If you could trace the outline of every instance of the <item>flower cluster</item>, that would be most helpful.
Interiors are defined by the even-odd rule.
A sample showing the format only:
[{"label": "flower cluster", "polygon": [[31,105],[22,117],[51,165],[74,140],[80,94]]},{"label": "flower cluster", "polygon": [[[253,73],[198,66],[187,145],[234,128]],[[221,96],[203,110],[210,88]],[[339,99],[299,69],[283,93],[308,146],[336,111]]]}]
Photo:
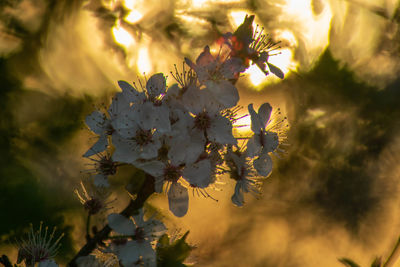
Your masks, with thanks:
[{"label": "flower cluster", "polygon": [[[91,130],[99,136],[98,141],[83,155],[92,161],[92,166],[89,172],[94,175],[94,186],[108,188],[110,176],[114,175],[121,164],[130,164],[154,178],[154,192],[167,194],[170,211],[177,217],[182,217],[188,212],[189,190],[204,196],[210,196],[206,191],[221,177],[228,175],[237,183],[231,201],[238,206],[244,205],[244,193],[259,194],[262,182],[272,171],[272,160],[270,156],[279,146],[279,135],[269,127],[272,108],[268,103],[262,104],[256,113],[251,103],[247,108],[251,119],[251,134],[245,138],[234,136],[233,131],[237,117],[239,94],[235,85],[238,78],[249,66],[249,62],[256,64],[267,74],[266,66],[277,76],[283,78],[283,72],[268,63],[268,56],[273,47],[263,34],[253,30],[252,23],[255,16],[249,16],[233,34],[225,34],[218,54],[214,54],[207,45],[195,61],[185,58],[182,73],[175,67],[175,72],[170,74],[177,82],[169,86],[163,73],[153,74],[146,82],[131,83],[124,81],[117,82],[121,90],[116,94],[106,113],[95,111],[86,117],[86,123]],[[132,219],[119,214],[114,213],[107,216],[110,228],[124,237],[109,245],[104,252],[115,254],[125,267],[138,265],[155,266],[155,236],[159,236],[166,230],[163,224],[151,219],[144,222],[142,213]],[[78,195],[88,211],[94,214],[104,207],[104,203],[89,195],[83,187],[83,196]]]}]

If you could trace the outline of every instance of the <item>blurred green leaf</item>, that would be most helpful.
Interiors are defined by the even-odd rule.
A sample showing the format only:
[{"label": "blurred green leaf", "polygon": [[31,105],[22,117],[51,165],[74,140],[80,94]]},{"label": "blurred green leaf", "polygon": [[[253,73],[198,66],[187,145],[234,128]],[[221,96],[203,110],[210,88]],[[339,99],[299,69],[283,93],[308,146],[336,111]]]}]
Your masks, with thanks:
[{"label": "blurred green leaf", "polygon": [[381,267],[382,263],[381,257],[376,257],[372,264],[371,263],[371,267]]},{"label": "blurred green leaf", "polygon": [[157,266],[162,267],[168,267],[187,266],[183,262],[194,248],[194,247],[189,245],[186,241],[186,237],[188,236],[189,232],[188,230],[181,238],[176,240],[171,243],[169,238],[167,234],[161,236],[157,245]]},{"label": "blurred green leaf", "polygon": [[360,267],[360,266],[350,259],[346,258],[342,258],[338,260],[346,266],[351,267]]}]

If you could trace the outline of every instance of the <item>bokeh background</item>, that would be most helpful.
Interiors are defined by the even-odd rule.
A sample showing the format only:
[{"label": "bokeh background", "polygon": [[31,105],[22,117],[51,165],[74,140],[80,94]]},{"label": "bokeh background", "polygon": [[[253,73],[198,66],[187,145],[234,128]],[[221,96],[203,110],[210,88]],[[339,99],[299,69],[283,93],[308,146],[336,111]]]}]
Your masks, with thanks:
[{"label": "bokeh background", "polygon": [[[68,261],[83,244],[85,217],[81,206],[73,191],[86,176],[87,162],[81,156],[96,139],[84,126],[85,115],[108,104],[119,80],[133,81],[142,76],[158,72],[170,73],[176,63],[180,69],[184,56],[195,59],[206,44],[211,44],[223,33],[234,30],[243,20],[245,14],[255,14],[257,23],[276,41],[281,41],[279,53],[270,60],[287,74],[284,80],[264,76],[255,68],[250,68],[238,84],[242,105],[269,103],[286,117],[285,130],[286,140],[281,152],[274,156],[274,171],[264,185],[262,198],[247,197],[244,208],[234,207],[230,201],[234,184],[228,180],[216,190],[207,191],[218,201],[191,196],[188,214],[179,220],[169,213],[165,195],[151,197],[149,206],[156,207],[171,231],[183,233],[190,229],[188,242],[196,247],[188,261],[201,266],[262,266],[299,267],[342,266],[337,259],[347,257],[367,267],[376,256],[388,257],[400,234],[400,165],[400,27],[400,2],[396,0],[181,0],[90,0],[2,0],[0,6],[0,254],[6,253],[15,261],[16,249],[9,243],[29,229],[29,222],[38,227],[40,221],[65,233],[58,259],[60,263]],[[129,179],[131,169],[124,167],[111,183],[118,189],[113,209],[119,211],[127,201],[122,189],[124,179]],[[102,221],[100,217],[97,222],[100,228]]]}]

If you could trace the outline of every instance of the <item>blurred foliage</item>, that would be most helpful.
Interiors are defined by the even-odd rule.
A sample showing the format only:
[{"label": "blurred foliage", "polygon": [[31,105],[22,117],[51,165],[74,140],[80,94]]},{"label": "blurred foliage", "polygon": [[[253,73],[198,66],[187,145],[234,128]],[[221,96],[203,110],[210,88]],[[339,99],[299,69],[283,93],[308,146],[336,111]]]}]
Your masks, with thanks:
[{"label": "blurred foliage", "polygon": [[188,266],[183,263],[187,258],[194,247],[185,242],[189,232],[188,230],[182,237],[171,242],[167,234],[161,236],[157,244],[156,252],[157,254],[157,266],[162,267],[176,267],[183,266],[181,267]]},{"label": "blurred foliage", "polygon": [[284,181],[292,178],[310,182],[315,192],[305,195],[301,205],[307,202],[314,206],[332,220],[344,222],[351,229],[356,231],[363,218],[378,206],[380,199],[376,193],[376,178],[379,173],[379,169],[370,167],[370,162],[377,162],[380,154],[392,141],[400,127],[399,121],[392,119],[400,117],[400,108],[396,102],[400,95],[399,79],[382,90],[377,89],[357,80],[353,72],[335,60],[328,48],[310,72],[299,74],[299,78],[293,78],[283,82],[293,86],[291,93],[294,104],[293,120],[290,124],[295,125],[289,134],[289,139],[292,147],[290,155],[279,163],[279,169]]}]

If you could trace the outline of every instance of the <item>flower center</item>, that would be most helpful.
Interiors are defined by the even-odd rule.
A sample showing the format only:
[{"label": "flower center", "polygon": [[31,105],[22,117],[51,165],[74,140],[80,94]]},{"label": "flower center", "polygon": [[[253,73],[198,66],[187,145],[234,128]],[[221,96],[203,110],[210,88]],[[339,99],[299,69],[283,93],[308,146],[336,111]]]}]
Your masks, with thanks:
[{"label": "flower center", "polygon": [[165,167],[164,172],[164,179],[167,181],[174,182],[178,181],[178,180],[181,176],[181,172],[180,168],[172,165],[169,165]]},{"label": "flower center", "polygon": [[136,142],[138,145],[143,146],[148,144],[153,141],[152,140],[153,134],[151,130],[146,130],[140,129],[136,131],[136,135],[133,138]]},{"label": "flower center", "polygon": [[97,214],[103,207],[103,206],[102,202],[96,199],[89,199],[91,200],[87,200],[84,204],[84,207],[89,213],[91,215]]},{"label": "flower center", "polygon": [[137,242],[141,242],[145,241],[145,232],[143,227],[137,227],[135,231],[135,239]]},{"label": "flower center", "polygon": [[99,162],[99,170],[102,174],[107,175],[114,175],[117,171],[117,163],[111,160],[111,157],[105,156],[104,158],[103,156]]},{"label": "flower center", "polygon": [[201,130],[205,130],[209,128],[211,124],[211,120],[206,111],[204,111],[200,113],[195,117],[194,123],[195,127]]}]

